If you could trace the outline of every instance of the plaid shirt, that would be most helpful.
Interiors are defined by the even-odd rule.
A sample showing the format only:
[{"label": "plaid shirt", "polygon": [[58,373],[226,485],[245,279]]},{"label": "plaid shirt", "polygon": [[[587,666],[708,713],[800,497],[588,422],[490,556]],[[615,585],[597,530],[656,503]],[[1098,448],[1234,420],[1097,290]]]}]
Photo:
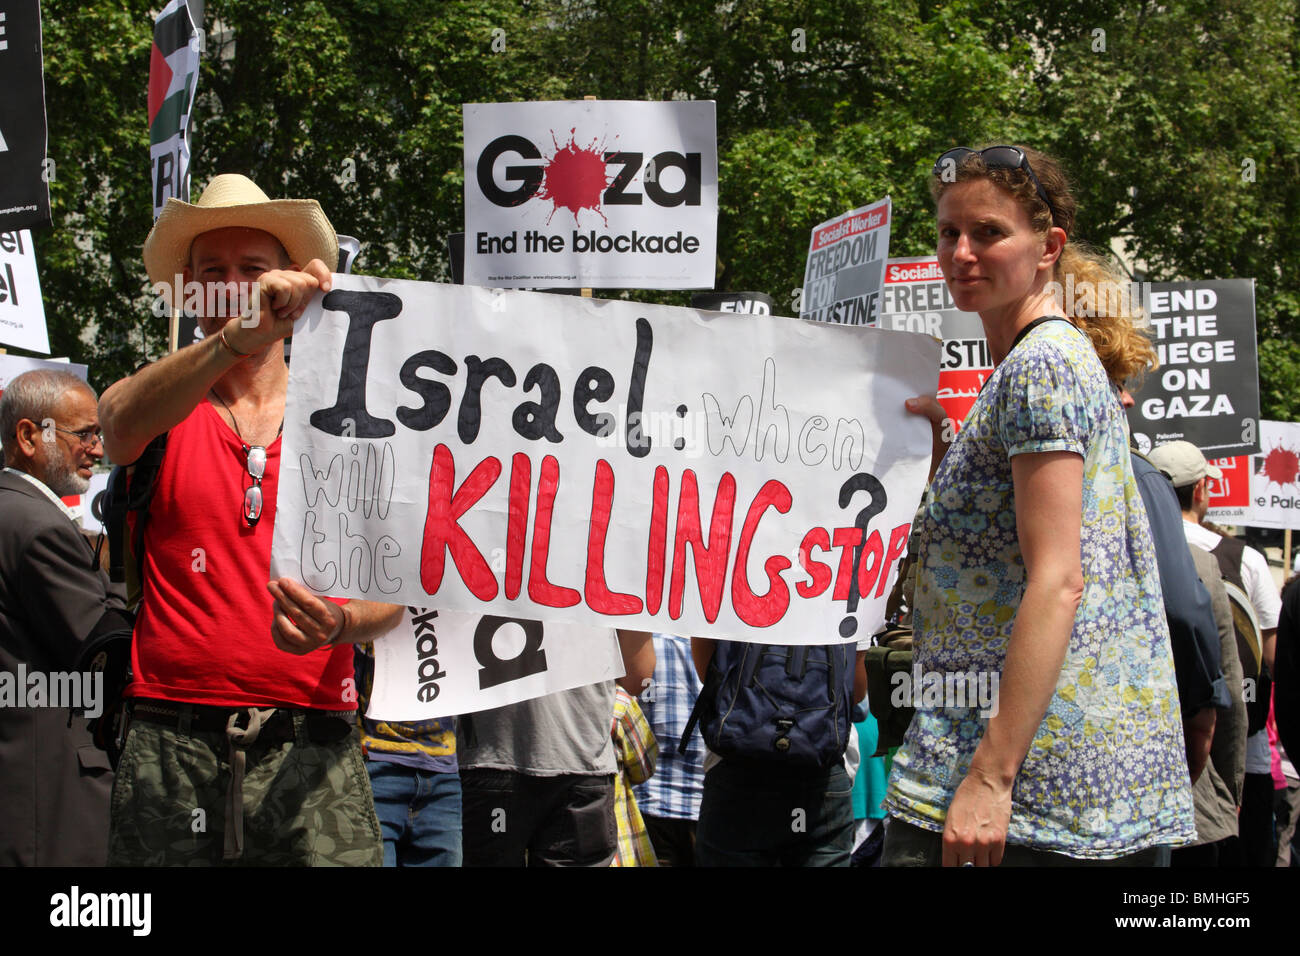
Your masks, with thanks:
[{"label": "plaid shirt", "polygon": [[630,785],[644,782],[654,773],[658,750],[658,744],[650,727],[635,700],[620,687],[616,691],[611,733],[614,739],[619,771],[615,778],[615,814],[617,826],[617,852],[610,866],[658,866],[657,859]]},{"label": "plaid shirt", "polygon": [[656,659],[653,681],[638,698],[642,709],[662,747],[655,776],[634,789],[642,813],[648,816],[676,819],[698,819],[703,786],[704,743],[697,727],[689,742],[686,755],[678,754],[678,744],[701,688],[691,655],[689,638],[657,633],[653,637]]}]

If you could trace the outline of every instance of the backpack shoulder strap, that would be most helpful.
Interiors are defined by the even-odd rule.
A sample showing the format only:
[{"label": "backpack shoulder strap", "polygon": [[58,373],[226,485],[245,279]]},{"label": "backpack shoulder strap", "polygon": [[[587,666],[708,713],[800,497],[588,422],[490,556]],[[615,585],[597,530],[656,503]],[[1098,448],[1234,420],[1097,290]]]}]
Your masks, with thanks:
[{"label": "backpack shoulder strap", "polygon": [[[115,466],[110,475],[104,510],[104,525],[107,530],[110,558],[110,579],[116,583],[127,583],[128,603],[133,605],[138,601],[143,573],[144,535],[150,505],[166,448],[168,433],[164,432],[152,440],[133,464]],[[135,525],[128,544],[128,512],[135,512]]]},{"label": "backpack shoulder strap", "polygon": [[125,582],[125,546],[128,474],[126,466],[116,465],[110,473],[103,502],[103,513],[100,517],[102,526],[101,539],[96,548],[98,556],[104,537],[108,540],[110,562],[109,567],[110,580],[115,583]]},{"label": "backpack shoulder strap", "polygon": [[718,664],[718,655],[722,650],[724,642],[718,641],[715,645],[713,656],[710,660],[702,683],[701,690],[692,708],[678,745],[678,753],[683,755],[687,753],[689,741],[699,723],[705,714],[715,707],[718,694],[724,675]]},{"label": "backpack shoulder strap", "polygon": [[136,559],[138,572],[142,572],[144,528],[147,523],[149,509],[163,461],[169,433],[164,432],[151,441],[132,469],[129,506],[137,515],[134,539],[134,555]]},{"label": "backpack shoulder strap", "polygon": [[1235,538],[1223,535],[1211,552],[1219,563],[1224,580],[1244,589],[1244,581],[1241,570],[1245,547],[1244,543]]}]

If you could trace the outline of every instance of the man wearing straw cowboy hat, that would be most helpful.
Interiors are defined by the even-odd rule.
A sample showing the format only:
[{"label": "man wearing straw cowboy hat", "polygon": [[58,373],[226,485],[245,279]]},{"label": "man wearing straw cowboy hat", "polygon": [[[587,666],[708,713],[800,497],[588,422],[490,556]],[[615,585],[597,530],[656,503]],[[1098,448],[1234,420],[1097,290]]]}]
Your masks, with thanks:
[{"label": "man wearing straw cowboy hat", "polygon": [[268,580],[288,371],[281,344],[317,289],[326,292],[339,257],[335,232],[316,200],[270,200],[252,181],[238,174],[215,176],[195,205],[170,198],[144,244],[144,263],[155,288],[171,287],[172,302],[196,302],[203,339],[112,385],[101,398],[100,419],[107,453],[116,463],[135,462],[155,436],[168,433],[145,524],[142,597],[132,651],[132,725],[114,787],[109,865],[159,865],[208,863],[377,865],[383,860],[380,833],[356,732],[352,644],[381,634],[396,622],[401,608],[361,601],[335,602],[318,598],[293,579]]}]

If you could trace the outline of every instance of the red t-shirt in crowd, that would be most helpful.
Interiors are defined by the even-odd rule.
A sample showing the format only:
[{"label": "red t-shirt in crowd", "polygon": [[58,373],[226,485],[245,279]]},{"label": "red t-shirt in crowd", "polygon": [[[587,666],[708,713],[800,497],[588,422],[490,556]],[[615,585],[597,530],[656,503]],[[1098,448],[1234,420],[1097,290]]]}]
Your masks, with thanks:
[{"label": "red t-shirt in crowd", "polygon": [[353,647],[346,644],[298,656],[277,649],[271,637],[273,599],[267,590],[277,497],[281,442],[278,437],[267,449],[261,519],[250,529],[242,516],[245,489],[251,485],[243,444],[206,399],[170,432],[145,531],[144,584],[132,652],[134,678],[127,695],[218,706],[284,706],[342,710],[355,709]]}]

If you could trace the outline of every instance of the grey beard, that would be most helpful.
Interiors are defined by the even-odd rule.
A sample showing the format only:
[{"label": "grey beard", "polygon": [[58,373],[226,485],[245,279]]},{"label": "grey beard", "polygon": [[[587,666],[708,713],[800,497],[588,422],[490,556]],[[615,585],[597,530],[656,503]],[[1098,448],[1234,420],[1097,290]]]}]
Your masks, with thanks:
[{"label": "grey beard", "polygon": [[51,447],[47,462],[47,474],[44,482],[57,496],[64,497],[84,494],[89,488],[90,481],[81,477],[72,465],[68,454],[62,446],[55,442]]}]

